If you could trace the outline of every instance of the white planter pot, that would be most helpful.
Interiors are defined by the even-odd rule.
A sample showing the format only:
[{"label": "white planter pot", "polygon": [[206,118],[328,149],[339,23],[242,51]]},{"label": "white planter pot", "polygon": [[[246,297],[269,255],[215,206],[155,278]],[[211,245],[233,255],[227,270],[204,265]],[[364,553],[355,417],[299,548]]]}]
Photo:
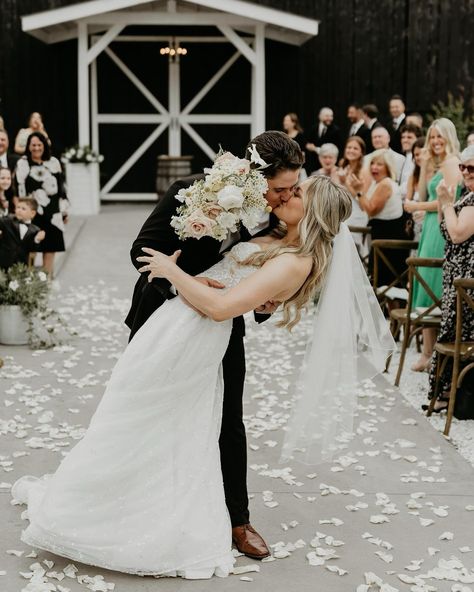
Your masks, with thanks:
[{"label": "white planter pot", "polygon": [[19,306],[15,305],[0,305],[0,343],[7,345],[24,345],[28,343],[28,323]]},{"label": "white planter pot", "polygon": [[100,207],[99,163],[93,163],[85,164],[83,163],[66,163],[65,167],[68,197],[70,202],[71,214],[82,215],[94,215],[99,213]]}]

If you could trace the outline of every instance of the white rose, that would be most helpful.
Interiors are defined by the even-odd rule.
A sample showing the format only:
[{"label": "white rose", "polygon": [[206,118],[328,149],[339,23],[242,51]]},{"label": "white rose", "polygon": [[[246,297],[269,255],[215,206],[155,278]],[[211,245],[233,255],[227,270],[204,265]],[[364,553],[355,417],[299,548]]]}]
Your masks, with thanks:
[{"label": "white rose", "polygon": [[39,273],[38,271],[38,276],[39,280],[44,282],[47,281],[48,277],[45,272],[40,271]]},{"label": "white rose", "polygon": [[217,216],[216,221],[219,225],[225,228],[230,230],[232,232],[237,232],[237,227],[238,217],[234,214],[230,212],[223,212]]},{"label": "white rose", "polygon": [[248,230],[252,230],[254,228],[259,224],[261,216],[261,211],[254,209],[252,209],[245,212],[242,212],[240,217],[243,224]]},{"label": "white rose", "polygon": [[98,158],[98,162],[101,163],[104,161],[104,157],[103,155],[99,155]]},{"label": "white rose", "polygon": [[16,292],[19,287],[19,283],[17,280],[13,280],[9,282],[8,287],[11,290],[15,292]]},{"label": "white rose", "polygon": [[217,201],[220,206],[227,210],[234,208],[240,208],[244,201],[244,196],[241,188],[234,185],[227,185],[217,193]]}]

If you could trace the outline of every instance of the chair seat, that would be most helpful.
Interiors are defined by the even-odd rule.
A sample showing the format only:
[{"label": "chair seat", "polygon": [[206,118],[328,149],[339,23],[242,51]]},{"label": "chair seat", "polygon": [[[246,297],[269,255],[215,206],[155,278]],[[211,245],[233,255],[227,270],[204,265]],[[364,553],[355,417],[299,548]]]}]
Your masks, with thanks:
[{"label": "chair seat", "polygon": [[[436,342],[434,349],[439,353],[446,356],[454,356],[455,348],[455,344],[451,342]],[[474,342],[465,342],[461,343],[460,354],[461,358],[465,358],[463,359],[474,357]]]},{"label": "chair seat", "polygon": [[390,318],[394,319],[394,320],[402,322],[406,321],[407,317],[407,309],[405,308],[395,308],[397,309],[392,309],[390,312]]},{"label": "chair seat", "polygon": [[441,318],[437,316],[429,316],[428,314],[428,316],[420,318],[416,318],[412,319],[412,323],[415,325],[431,328],[439,328],[441,324]]},{"label": "chair seat", "polygon": [[376,290],[378,296],[381,296],[390,300],[403,300],[408,301],[408,290],[404,288],[400,288],[393,286],[387,289],[387,286],[379,286]]}]

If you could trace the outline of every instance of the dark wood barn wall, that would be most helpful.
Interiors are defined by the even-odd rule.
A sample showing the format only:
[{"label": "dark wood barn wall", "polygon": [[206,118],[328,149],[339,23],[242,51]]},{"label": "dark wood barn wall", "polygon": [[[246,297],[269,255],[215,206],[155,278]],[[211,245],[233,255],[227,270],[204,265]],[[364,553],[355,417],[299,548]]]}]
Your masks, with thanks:
[{"label": "dark wood barn wall", "polygon": [[[306,127],[312,125],[320,106],[328,105],[334,108],[337,120],[344,127],[346,106],[351,101],[374,102],[384,109],[390,94],[399,93],[405,97],[409,109],[429,112],[432,103],[463,87],[468,101],[472,98],[474,71],[474,0],[319,0],[259,0],[260,4],[320,19],[320,34],[300,48],[267,41],[267,128],[278,128],[285,111],[297,111]],[[28,113],[36,109],[43,113],[57,153],[77,139],[77,118],[76,43],[72,41],[48,46],[21,32],[20,15],[74,3],[78,0],[0,0],[0,112],[12,137],[23,124]],[[199,107],[199,112],[246,112],[249,100],[248,89],[238,84],[246,78],[248,64],[241,58],[222,82],[229,98],[222,105],[222,94],[210,94]],[[106,174],[117,166],[145,136],[148,129],[129,126],[101,133],[101,148],[109,156],[104,166]],[[133,92],[104,57],[98,61],[102,86],[108,96],[120,96],[120,109],[131,112],[150,111],[138,94]],[[193,64],[192,52],[187,56],[189,65],[183,66],[183,93],[191,97],[218,67],[213,48],[203,46],[195,53],[197,62]],[[152,190],[155,154],[167,150],[164,136],[152,148],[116,190]],[[249,130],[241,127],[206,126],[202,131],[205,139],[215,147],[219,142],[236,151],[246,140]],[[150,74],[149,64],[159,58],[144,47],[137,49],[127,48],[127,59],[151,87],[157,83]],[[195,169],[200,168],[206,160],[186,136],[183,140],[184,150],[196,154]],[[126,145],[127,150],[121,154],[118,145]],[[165,87],[154,88],[159,96]],[[219,59],[227,59],[224,49]]]}]

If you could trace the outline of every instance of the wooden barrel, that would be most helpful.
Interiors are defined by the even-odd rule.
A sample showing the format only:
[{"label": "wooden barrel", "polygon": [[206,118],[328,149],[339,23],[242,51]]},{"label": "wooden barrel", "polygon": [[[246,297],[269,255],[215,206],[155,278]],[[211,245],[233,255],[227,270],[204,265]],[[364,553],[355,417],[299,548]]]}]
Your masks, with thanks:
[{"label": "wooden barrel", "polygon": [[158,198],[162,197],[172,183],[181,178],[191,175],[191,162],[194,156],[177,156],[159,155],[157,159],[157,169],[156,186]]}]

